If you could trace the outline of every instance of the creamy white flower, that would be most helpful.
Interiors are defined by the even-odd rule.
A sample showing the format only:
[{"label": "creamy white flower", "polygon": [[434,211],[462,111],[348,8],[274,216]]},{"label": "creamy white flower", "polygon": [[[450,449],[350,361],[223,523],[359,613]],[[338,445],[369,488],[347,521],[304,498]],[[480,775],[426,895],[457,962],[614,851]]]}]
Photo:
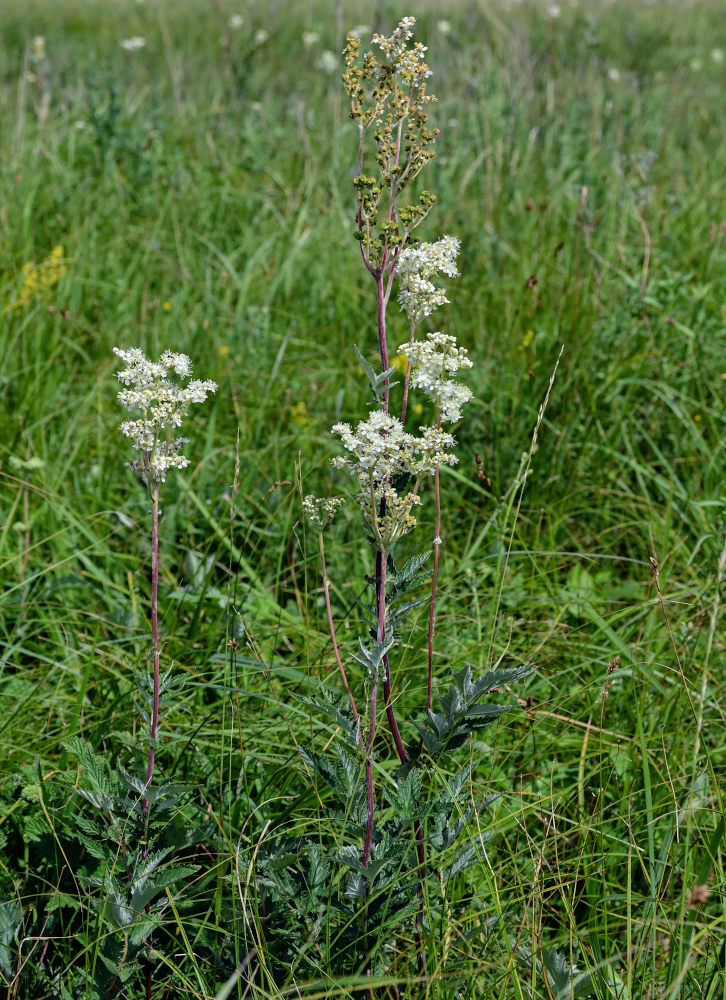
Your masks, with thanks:
[{"label": "creamy white flower", "polygon": [[711,52],[711,57],[712,61],[721,64],[724,60],[724,51],[719,48],[714,48]]},{"label": "creamy white flower", "polygon": [[303,511],[313,525],[321,529],[325,527],[334,517],[338,510],[346,501],[342,498],[318,498],[310,494],[303,499],[302,504]]},{"label": "creamy white flower", "polygon": [[320,38],[319,32],[313,31],[304,31],[302,37],[303,45],[305,49],[309,49],[316,45]]},{"label": "creamy white flower", "polygon": [[452,28],[451,24],[448,20],[442,19],[443,20],[438,20],[436,26],[439,33],[447,37],[452,32]]},{"label": "creamy white flower", "polygon": [[421,502],[414,490],[400,495],[395,485],[397,481],[414,482],[423,476],[432,475],[441,464],[455,465],[457,458],[448,450],[456,444],[452,435],[435,427],[420,427],[421,436],[417,437],[405,430],[398,419],[380,410],[371,412],[367,420],[359,422],[354,431],[347,423],[338,423],[331,429],[340,436],[345,448],[351,453],[351,457],[340,456],[333,459],[334,467],[348,472],[357,479],[359,488],[357,499],[363,516],[373,529],[380,545],[387,548],[398,538],[415,526],[415,519],[411,513],[412,508]]},{"label": "creamy white flower", "polygon": [[412,49],[407,48],[407,43],[412,37],[416,19],[410,16],[402,18],[391,36],[373,35],[372,42],[380,48],[386,58],[386,63],[379,68],[379,76],[383,76],[387,72],[393,72],[399,74],[403,80],[415,87],[419,86],[431,75],[431,71],[423,60],[427,48],[419,42],[415,43]]},{"label": "creamy white flower", "polygon": [[254,35],[253,41],[255,46],[260,46],[268,40],[269,36],[269,32],[264,29],[258,29]]},{"label": "creamy white flower", "polygon": [[410,387],[421,389],[432,400],[439,411],[443,421],[452,422],[460,419],[462,406],[472,398],[472,391],[449,377],[455,375],[460,369],[473,367],[466,350],[457,346],[456,339],[452,336],[438,332],[427,334],[426,341],[418,341],[399,346],[399,353],[407,357],[411,364]]},{"label": "creamy white flower", "polygon": [[399,302],[407,314],[410,322],[413,326],[432,313],[435,308],[449,302],[444,289],[436,287],[430,279],[437,271],[452,277],[458,276],[459,272],[456,266],[456,259],[460,246],[460,239],[447,235],[433,243],[422,243],[401,252],[396,265],[396,275],[399,281]]},{"label": "creamy white flower", "polygon": [[339,67],[339,57],[333,52],[327,49],[322,51],[316,60],[315,67],[327,73],[335,73]]},{"label": "creamy white flower", "polygon": [[140,36],[134,36],[129,38],[121,40],[119,44],[125,50],[131,52],[137,51],[146,46],[146,39]]},{"label": "creamy white flower", "polygon": [[118,392],[118,400],[126,409],[143,411],[140,418],[124,421],[120,425],[121,433],[132,441],[133,447],[143,454],[129,463],[133,469],[143,475],[149,484],[164,482],[168,468],[184,468],[190,462],[181,453],[181,448],[189,440],[183,437],[171,438],[172,429],[180,426],[192,402],[202,402],[217,389],[216,383],[208,380],[191,380],[185,385],[172,381],[172,375],[184,380],[190,379],[192,368],[189,356],[166,350],[155,363],[148,359],[139,348],[124,349],[114,348],[114,352],[127,367],[116,373],[124,388]]},{"label": "creamy white flower", "polygon": [[237,30],[241,28],[244,22],[244,18],[239,14],[232,14],[228,19],[227,23],[229,28],[233,30]]}]

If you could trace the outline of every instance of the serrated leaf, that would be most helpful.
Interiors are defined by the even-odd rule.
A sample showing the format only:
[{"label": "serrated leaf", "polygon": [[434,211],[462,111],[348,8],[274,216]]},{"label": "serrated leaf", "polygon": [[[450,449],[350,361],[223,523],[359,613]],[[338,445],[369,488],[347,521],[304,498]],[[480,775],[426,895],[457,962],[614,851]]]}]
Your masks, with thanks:
[{"label": "serrated leaf", "polygon": [[371,389],[376,400],[380,399],[386,387],[390,387],[396,384],[389,381],[390,377],[396,370],[396,365],[392,366],[380,373],[376,373],[372,366],[364,357],[357,346],[358,345],[354,345],[354,351],[359,362],[368,380]]},{"label": "serrated leaf", "polygon": [[408,775],[399,779],[397,784],[398,800],[398,805],[401,816],[406,819],[413,819],[418,809],[418,804],[421,797],[422,786],[420,773],[416,769],[409,771]]},{"label": "serrated leaf", "polygon": [[306,696],[293,693],[292,697],[299,702],[313,708],[316,708],[331,719],[349,738],[355,744],[360,740],[360,731],[353,717],[348,698],[328,688],[321,683],[319,687],[320,695]]},{"label": "serrated leaf", "polygon": [[102,861],[112,861],[114,857],[114,852],[107,847],[105,842],[96,840],[93,836],[88,836],[82,832],[77,830],[74,835],[76,840],[80,843],[93,858]]},{"label": "serrated leaf", "polygon": [[199,866],[193,865],[179,865],[156,873],[141,885],[137,883],[132,892],[130,900],[130,907],[136,914],[140,914],[148,903],[151,903],[162,890],[194,874],[199,870]]},{"label": "serrated leaf", "polygon": [[418,572],[431,556],[433,551],[429,549],[410,557],[400,570],[392,569],[388,577],[388,586],[392,594],[396,596],[409,591],[429,575]]},{"label": "serrated leaf", "polygon": [[352,899],[364,899],[367,894],[367,883],[364,877],[358,872],[351,871],[346,882],[345,892],[345,896]]},{"label": "serrated leaf", "polygon": [[4,898],[0,903],[0,970],[10,979],[14,974],[14,955],[11,947],[14,943],[22,927],[23,921],[23,912],[21,907],[14,899]]}]

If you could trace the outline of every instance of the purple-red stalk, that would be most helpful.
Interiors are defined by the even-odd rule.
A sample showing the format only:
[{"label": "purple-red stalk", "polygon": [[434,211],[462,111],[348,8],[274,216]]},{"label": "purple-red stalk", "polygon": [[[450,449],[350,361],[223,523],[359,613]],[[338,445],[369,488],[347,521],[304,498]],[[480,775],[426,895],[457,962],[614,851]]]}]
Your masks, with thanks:
[{"label": "purple-red stalk", "polygon": [[[368,812],[365,841],[362,862],[364,867],[367,867],[371,848],[374,814],[374,803],[372,769],[372,754],[376,725],[376,720],[378,677],[376,673],[371,685],[370,704],[370,717],[369,732],[366,747],[366,759],[365,766]],[[381,553],[381,574],[379,578],[377,642],[379,646],[384,642],[385,633],[386,563],[386,553]]]},{"label": "purple-red stalk", "polygon": [[[158,533],[159,511],[159,487],[157,483],[152,498],[152,578],[151,601],[152,639],[154,661],[153,674],[153,698],[151,724],[149,738],[149,749],[146,780],[146,788],[150,786],[153,778],[155,757],[155,743],[157,736],[159,713],[159,696],[160,674],[159,666],[160,656],[160,650],[158,634],[158,581],[159,575],[158,554],[159,540]],[[148,801],[145,797],[143,805],[144,814],[148,812]]]}]

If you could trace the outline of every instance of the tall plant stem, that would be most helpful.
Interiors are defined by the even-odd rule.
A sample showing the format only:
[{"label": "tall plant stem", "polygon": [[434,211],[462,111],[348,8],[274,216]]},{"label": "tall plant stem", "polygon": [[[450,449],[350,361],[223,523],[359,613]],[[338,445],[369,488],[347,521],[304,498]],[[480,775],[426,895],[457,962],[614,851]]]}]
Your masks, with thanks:
[{"label": "tall plant stem", "polygon": [[[426,705],[427,711],[431,709],[432,696],[433,655],[434,639],[435,607],[439,562],[441,523],[441,508],[439,466],[437,465],[435,469],[434,481],[436,513],[434,550],[434,563],[432,577],[431,598],[429,611],[428,632],[428,661],[427,684],[427,701]],[[437,423],[438,430],[441,426],[440,416]]]},{"label": "tall plant stem", "polygon": [[[388,359],[386,324],[386,297],[384,289],[384,282],[383,273],[379,272],[375,276],[377,307],[377,313],[380,357],[383,371],[387,370],[389,366]],[[381,402],[381,409],[388,414],[389,406],[389,386],[387,379]]]},{"label": "tall plant stem", "polygon": [[[158,559],[159,537],[158,529],[159,513],[159,487],[157,483],[152,496],[152,574],[151,607],[153,658],[153,697],[146,782],[146,788],[150,787],[153,779],[155,756],[155,748],[158,728],[160,672],[159,668],[160,654],[158,631],[158,586],[159,568]],[[148,800],[144,799],[143,807],[144,813],[148,812],[149,805]]]},{"label": "tall plant stem", "polygon": [[[367,866],[370,855],[374,816],[374,803],[372,769],[372,755],[376,726],[376,720],[378,677],[377,673],[372,679],[369,706],[369,732],[366,747],[365,767],[368,814],[362,864]],[[380,552],[381,560],[381,572],[378,585],[378,604],[377,643],[380,647],[385,638],[386,582],[387,552]]]},{"label": "tall plant stem", "polygon": [[[389,368],[386,333],[386,312],[389,290],[385,291],[383,273],[375,275],[376,287],[378,331],[379,335],[379,346],[382,370]],[[391,684],[389,659],[387,654],[384,658],[384,674],[383,683],[386,712],[391,732],[401,764],[408,759],[400,732],[391,700]],[[385,587],[386,555],[379,550],[376,555],[376,586],[378,602],[379,626],[382,620],[381,615],[385,616]],[[389,388],[386,382],[380,408],[387,413],[389,408]],[[385,500],[381,500],[381,518],[385,510]],[[383,591],[383,610],[381,613],[381,595]]]},{"label": "tall plant stem", "polygon": [[354,698],[349,685],[345,669],[341,660],[336,635],[329,594],[329,581],[327,575],[324,547],[323,534],[319,531],[319,549],[323,582],[323,587],[327,612],[329,629],[333,645],[334,652],[351,707],[352,712],[358,731],[360,728],[359,716]]}]

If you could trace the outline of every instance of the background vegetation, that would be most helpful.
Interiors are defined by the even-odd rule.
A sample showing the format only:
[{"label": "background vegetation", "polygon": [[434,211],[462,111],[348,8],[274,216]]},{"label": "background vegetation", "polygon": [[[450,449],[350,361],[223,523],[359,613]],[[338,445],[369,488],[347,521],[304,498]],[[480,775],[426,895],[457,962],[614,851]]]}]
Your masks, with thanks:
[{"label": "background vegetation", "polygon": [[[186,815],[198,831],[187,892],[165,900],[161,996],[275,996],[352,996],[346,983],[246,983],[244,963],[255,966],[257,900],[244,862],[267,837],[316,828],[321,803],[295,744],[321,745],[328,736],[291,697],[321,679],[336,684],[314,546],[300,521],[300,493],[337,491],[330,425],[362,414],[367,390],[351,344],[375,356],[373,289],[351,237],[356,136],[332,61],[361,12],[354,4],[4,0],[0,17],[0,567],[0,743],[0,966],[8,997],[83,996],[104,930],[74,878],[85,859],[64,833],[77,810],[77,760],[64,740],[79,735],[111,762],[128,759],[141,734],[133,670],[144,667],[148,644],[148,500],[125,463],[112,345],[184,351],[221,387],[192,430],[191,468],[165,486],[161,594],[165,659],[185,681],[163,720],[159,768],[184,788]],[[718,998],[726,985],[724,630],[718,608],[724,568],[724,409],[726,292],[723,105],[726,35],[720,4],[418,4],[380,3],[367,8],[368,25],[390,32],[402,14],[415,13],[434,73],[438,153],[423,181],[440,198],[421,238],[462,237],[461,279],[451,283],[447,322],[475,361],[470,380],[476,398],[458,432],[460,465],[442,473],[446,522],[436,675],[468,662],[479,670],[503,655],[536,668],[509,696],[521,704],[491,732],[471,795],[502,793],[487,825],[482,861],[453,897],[470,896],[469,914],[430,928],[431,980],[402,994],[510,998],[572,996],[576,983],[551,952],[592,973],[582,996]],[[328,538],[329,568],[342,639],[357,636],[359,586],[369,558],[353,515]],[[407,702],[422,703],[424,622],[412,627],[398,683]],[[565,348],[526,484],[516,479],[560,346]],[[135,35],[146,40],[135,52],[119,44]]]}]

